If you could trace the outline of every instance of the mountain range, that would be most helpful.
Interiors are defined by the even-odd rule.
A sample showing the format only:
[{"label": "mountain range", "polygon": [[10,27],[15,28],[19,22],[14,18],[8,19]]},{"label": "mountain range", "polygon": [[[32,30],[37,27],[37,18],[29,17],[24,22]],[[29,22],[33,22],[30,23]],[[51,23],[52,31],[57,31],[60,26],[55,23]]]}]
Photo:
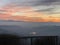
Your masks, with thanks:
[{"label": "mountain range", "polygon": [[29,33],[36,32],[35,36],[41,35],[39,36],[52,35],[59,35],[60,37],[60,26],[53,25],[49,25],[39,26],[34,26],[30,25],[29,27],[25,25],[26,27],[19,25],[21,26],[13,25],[0,25],[0,34],[3,33],[7,34],[5,33],[10,34],[15,34],[21,36],[31,36],[31,34]]}]

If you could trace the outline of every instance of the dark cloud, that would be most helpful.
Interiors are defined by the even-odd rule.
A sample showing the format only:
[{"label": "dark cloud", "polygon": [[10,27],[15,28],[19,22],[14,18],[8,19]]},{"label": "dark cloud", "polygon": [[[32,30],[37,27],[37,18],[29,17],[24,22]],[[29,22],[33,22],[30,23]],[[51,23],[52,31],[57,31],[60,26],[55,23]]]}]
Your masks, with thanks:
[{"label": "dark cloud", "polygon": [[28,0],[24,0],[20,1],[22,0],[16,0],[18,1],[13,0],[12,2],[16,4],[17,7],[19,5],[24,6],[33,6],[44,5],[50,5],[55,2],[59,2],[60,0],[30,0],[26,1]]},{"label": "dark cloud", "polygon": [[53,8],[46,8],[48,9],[36,10],[36,12],[44,11],[42,12],[51,11],[52,11]]},{"label": "dark cloud", "polygon": [[41,1],[39,0],[35,2],[34,6],[41,5],[50,5],[55,2],[59,2],[59,0],[43,0]]}]

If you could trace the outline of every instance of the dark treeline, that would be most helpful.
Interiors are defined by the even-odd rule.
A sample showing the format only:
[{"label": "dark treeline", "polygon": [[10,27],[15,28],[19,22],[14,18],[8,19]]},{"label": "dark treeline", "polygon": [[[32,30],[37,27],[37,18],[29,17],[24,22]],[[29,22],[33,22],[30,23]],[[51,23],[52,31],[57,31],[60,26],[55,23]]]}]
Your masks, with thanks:
[{"label": "dark treeline", "polygon": [[19,36],[8,34],[0,34],[0,45],[20,45],[20,41]]}]

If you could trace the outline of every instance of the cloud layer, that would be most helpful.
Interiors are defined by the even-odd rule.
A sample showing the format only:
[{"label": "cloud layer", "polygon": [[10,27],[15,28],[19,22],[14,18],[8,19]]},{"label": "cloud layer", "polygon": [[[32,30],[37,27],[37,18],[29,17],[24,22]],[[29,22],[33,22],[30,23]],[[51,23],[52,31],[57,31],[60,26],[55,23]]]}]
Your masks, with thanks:
[{"label": "cloud layer", "polygon": [[[50,17],[54,18],[55,19],[57,17],[59,18],[59,14],[60,14],[60,0],[2,0],[0,5],[0,16],[1,18],[0,19],[12,19],[13,20],[13,19],[24,20],[24,19],[27,19],[27,20],[32,20],[32,21],[36,19],[36,21],[40,19],[41,20],[40,18],[44,18],[44,19],[47,18],[47,19],[50,19]],[[11,15],[16,15],[15,17]],[[18,13],[17,16],[16,13]],[[44,21],[47,21],[47,20],[44,20]],[[50,15],[52,15],[51,17]],[[26,12],[26,11],[28,11]],[[39,15],[37,16],[37,15]],[[19,16],[21,16],[19,17]],[[25,17],[25,16],[27,16]],[[38,17],[39,16],[39,18]],[[58,21],[59,21],[60,19]],[[2,4],[2,5],[1,5]],[[24,11],[25,11],[25,12]],[[18,12],[19,12],[19,13]],[[23,12],[23,13],[22,13]],[[23,16],[23,17],[22,17]],[[53,17],[52,16],[53,16]],[[30,18],[31,17],[31,18]]]},{"label": "cloud layer", "polygon": [[60,2],[60,0],[13,0],[12,2],[19,5],[25,5],[32,6],[43,5],[51,5],[51,3],[58,2]]}]

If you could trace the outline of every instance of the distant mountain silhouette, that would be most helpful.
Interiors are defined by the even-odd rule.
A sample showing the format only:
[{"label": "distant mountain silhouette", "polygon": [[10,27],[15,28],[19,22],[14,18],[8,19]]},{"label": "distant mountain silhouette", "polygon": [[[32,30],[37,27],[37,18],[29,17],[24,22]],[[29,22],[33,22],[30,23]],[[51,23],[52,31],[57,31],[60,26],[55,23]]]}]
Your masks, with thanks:
[{"label": "distant mountain silhouette", "polygon": [[5,22],[23,22],[25,21],[21,21],[13,20],[0,20],[0,21]]},{"label": "distant mountain silhouette", "polygon": [[12,34],[23,35],[21,36],[25,35],[24,36],[30,35],[31,32],[36,32],[37,34],[35,35],[60,35],[60,26],[54,26],[56,25],[48,26],[42,26],[38,27],[39,26],[35,27],[30,28],[32,27],[26,28],[28,27],[25,28],[21,26],[11,25],[0,25],[0,33],[5,33]]}]

